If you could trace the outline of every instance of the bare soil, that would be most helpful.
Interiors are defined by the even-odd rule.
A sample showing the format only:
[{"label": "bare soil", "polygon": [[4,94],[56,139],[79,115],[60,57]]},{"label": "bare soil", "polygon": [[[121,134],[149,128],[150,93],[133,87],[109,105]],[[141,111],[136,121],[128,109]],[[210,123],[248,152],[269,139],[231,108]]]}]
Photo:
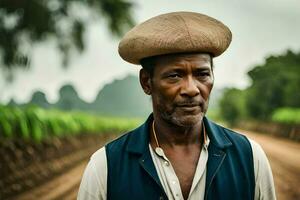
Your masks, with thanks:
[{"label": "bare soil", "polygon": [[273,137],[270,135],[261,134],[249,131],[242,131],[238,131],[243,133],[260,144],[266,153],[270,163],[272,170],[274,178],[277,197],[280,200],[299,200],[300,198],[300,143],[296,142],[283,138]]},{"label": "bare soil", "polygon": [[[277,196],[278,200],[295,200],[300,199],[300,143],[295,142],[285,139],[248,131],[244,131],[238,130],[259,143],[265,151],[269,159],[272,169],[274,177]],[[72,200],[76,199],[77,194],[81,178],[82,175],[88,160],[84,160],[66,172],[59,176],[50,180],[51,181],[45,183],[14,198],[22,200],[27,199],[61,199]]]}]

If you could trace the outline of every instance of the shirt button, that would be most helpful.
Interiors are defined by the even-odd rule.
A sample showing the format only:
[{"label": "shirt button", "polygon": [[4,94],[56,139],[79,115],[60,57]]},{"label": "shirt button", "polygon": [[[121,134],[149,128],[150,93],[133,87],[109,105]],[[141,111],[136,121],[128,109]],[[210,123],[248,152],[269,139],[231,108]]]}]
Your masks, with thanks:
[{"label": "shirt button", "polygon": [[172,181],[172,185],[173,183],[175,186],[176,182],[177,181]]},{"label": "shirt button", "polygon": [[167,161],[166,161],[163,163],[167,166],[169,166],[169,162]]},{"label": "shirt button", "polygon": [[159,156],[163,156],[163,150],[161,148],[157,147],[155,150],[156,152]]}]

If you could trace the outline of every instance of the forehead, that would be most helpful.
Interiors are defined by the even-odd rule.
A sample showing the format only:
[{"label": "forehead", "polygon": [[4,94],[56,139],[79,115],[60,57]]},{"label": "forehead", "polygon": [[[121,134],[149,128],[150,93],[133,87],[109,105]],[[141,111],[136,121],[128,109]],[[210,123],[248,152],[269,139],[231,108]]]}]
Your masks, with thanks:
[{"label": "forehead", "polygon": [[174,54],[158,56],[156,59],[156,60],[155,64],[157,68],[163,68],[175,66],[181,67],[180,66],[192,65],[195,66],[206,66],[210,67],[211,63],[211,58],[209,54],[205,53],[186,53],[182,54]]}]

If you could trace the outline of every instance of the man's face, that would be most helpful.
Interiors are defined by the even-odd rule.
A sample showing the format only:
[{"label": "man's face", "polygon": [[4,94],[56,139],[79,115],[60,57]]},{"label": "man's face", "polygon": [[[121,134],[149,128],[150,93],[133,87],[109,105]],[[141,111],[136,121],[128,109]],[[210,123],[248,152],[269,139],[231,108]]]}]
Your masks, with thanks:
[{"label": "man's face", "polygon": [[149,88],[152,99],[154,114],[166,122],[174,124],[178,126],[190,127],[200,122],[208,109],[209,96],[213,86],[213,81],[214,81],[210,55],[206,54],[177,54],[175,55],[168,55],[157,58],[153,75]]}]

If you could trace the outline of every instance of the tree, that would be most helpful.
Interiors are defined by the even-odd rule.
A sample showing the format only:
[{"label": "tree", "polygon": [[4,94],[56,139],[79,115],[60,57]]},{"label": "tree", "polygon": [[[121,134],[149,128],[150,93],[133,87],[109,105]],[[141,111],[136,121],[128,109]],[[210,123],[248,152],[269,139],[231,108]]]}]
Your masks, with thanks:
[{"label": "tree", "polygon": [[63,55],[63,64],[66,65],[72,50],[82,51],[84,47],[83,35],[87,25],[92,20],[97,19],[101,16],[105,19],[109,28],[113,35],[118,36],[134,24],[131,12],[133,4],[124,0],[0,0],[0,65],[6,72],[10,72],[15,68],[27,68],[31,65],[27,64],[30,59],[30,46],[35,43],[44,41],[50,38],[55,41],[59,50]]},{"label": "tree", "polygon": [[74,110],[83,110],[86,106],[86,102],[83,101],[79,96],[76,90],[72,85],[68,84],[60,88],[59,93],[59,98],[58,102],[52,107],[55,107],[61,110],[69,111]]},{"label": "tree", "polygon": [[50,108],[51,105],[47,100],[45,93],[44,93],[40,91],[37,91],[33,93],[31,100],[29,103],[30,104],[31,104],[41,107],[46,108]]},{"label": "tree", "polygon": [[224,91],[223,97],[222,97],[219,102],[220,112],[221,117],[232,126],[235,125],[236,122],[242,118],[246,117],[245,100],[245,91],[233,88],[229,88]]},{"label": "tree", "polygon": [[240,119],[250,118],[249,119],[268,121],[271,120],[273,114],[277,109],[285,107],[299,109],[300,107],[300,94],[299,90],[300,82],[300,53],[294,53],[288,50],[285,54],[277,56],[269,56],[263,65],[257,66],[250,70],[248,74],[252,81],[251,85],[244,90],[239,90],[234,88],[226,90],[220,102],[220,109],[222,117],[232,125]]},{"label": "tree", "polygon": [[252,81],[251,85],[247,90],[247,106],[248,112],[251,118],[253,118],[265,120],[269,120],[272,114],[277,108],[284,107],[300,107],[300,95],[299,91],[300,79],[300,53],[296,54],[288,50],[287,53],[283,55],[277,56],[271,56],[267,58],[265,64],[261,66],[256,66],[250,71],[248,73]]}]

